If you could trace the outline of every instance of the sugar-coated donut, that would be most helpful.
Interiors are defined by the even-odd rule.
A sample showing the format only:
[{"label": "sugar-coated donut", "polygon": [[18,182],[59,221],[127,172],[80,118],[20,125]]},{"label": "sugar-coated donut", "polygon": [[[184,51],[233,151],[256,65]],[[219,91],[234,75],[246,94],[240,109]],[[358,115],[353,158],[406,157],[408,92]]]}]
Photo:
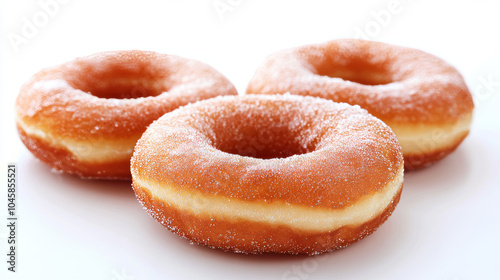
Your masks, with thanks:
[{"label": "sugar-coated donut", "polygon": [[309,45],[282,51],[271,56],[261,65],[248,85],[247,94],[282,94],[287,93],[314,96],[361,106],[390,126],[397,136],[403,151],[406,169],[414,169],[426,166],[444,157],[456,149],[469,132],[474,104],[471,95],[462,77],[457,70],[439,58],[419,50],[370,41],[345,39],[332,41],[321,44]]},{"label": "sugar-coated donut", "polygon": [[194,242],[229,251],[249,253],[273,252],[297,254],[315,254],[344,247],[370,234],[389,217],[399,200],[403,182],[404,165],[400,146],[393,132],[388,126],[359,107],[318,98],[287,95],[247,95],[219,97],[188,105],[166,114],[149,126],[136,145],[131,162],[133,185],[136,195],[149,214],[173,232]]},{"label": "sugar-coated donut", "polygon": [[16,102],[16,121],[21,140],[36,157],[57,170],[89,178],[130,179],[130,160],[135,144],[149,124],[164,114],[188,103],[221,95],[237,95],[235,88],[225,77],[209,66],[199,62],[175,56],[142,51],[117,51],[100,53],[85,57],[54,67],[43,70],[35,75],[22,87]]}]

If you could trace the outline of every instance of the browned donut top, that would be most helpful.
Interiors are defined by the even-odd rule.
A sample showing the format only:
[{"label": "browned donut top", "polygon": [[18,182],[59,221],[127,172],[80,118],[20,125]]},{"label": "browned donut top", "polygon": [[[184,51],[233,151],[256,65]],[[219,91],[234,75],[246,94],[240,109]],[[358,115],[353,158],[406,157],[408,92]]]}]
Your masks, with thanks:
[{"label": "browned donut top", "polygon": [[85,57],[57,66],[43,70],[35,75],[23,86],[17,99],[16,108],[18,118],[26,123],[32,123],[44,130],[60,136],[75,139],[82,139],[90,135],[94,137],[117,138],[130,135],[140,135],[151,122],[164,114],[182,105],[220,95],[236,95],[236,89],[224,76],[208,65],[192,60],[175,56],[142,51],[117,51],[100,53]]},{"label": "browned donut top", "polygon": [[165,115],[151,125],[137,143],[131,165],[133,177],[151,183],[189,190],[197,190],[203,193],[251,201],[282,202],[333,208],[343,208],[364,196],[382,190],[402,168],[403,161],[400,147],[395,136],[389,127],[357,106],[336,103],[324,99],[286,95],[247,95],[235,97],[220,97],[185,106]]},{"label": "browned donut top", "polygon": [[439,58],[419,50],[370,41],[345,39],[332,41],[321,44],[309,45],[282,51],[270,56],[259,68],[248,86],[247,93],[258,94],[282,94],[288,92],[292,94],[316,96],[330,99],[334,101],[360,105],[374,115],[389,123],[434,123],[453,122],[472,112],[473,104],[471,95],[462,77],[457,70]]}]

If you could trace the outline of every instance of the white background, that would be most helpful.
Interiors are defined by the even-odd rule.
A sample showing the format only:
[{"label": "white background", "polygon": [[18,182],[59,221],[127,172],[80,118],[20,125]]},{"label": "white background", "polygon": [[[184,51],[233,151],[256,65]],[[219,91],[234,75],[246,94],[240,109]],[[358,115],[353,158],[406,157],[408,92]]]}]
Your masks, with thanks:
[{"label": "white background", "polygon": [[[500,135],[500,42],[498,30],[500,21],[498,1],[396,1],[396,11],[387,8],[391,1],[247,1],[243,0],[169,1],[110,1],[68,0],[44,10],[41,4],[50,0],[32,1],[0,0],[0,69],[2,186],[6,186],[6,166],[10,161],[18,165],[18,273],[7,272],[6,189],[0,187],[0,279],[443,279],[500,279],[500,181],[499,177],[500,153],[498,146]],[[405,185],[401,200],[393,215],[371,236],[345,249],[315,257],[293,256],[250,256],[231,254],[192,245],[167,231],[143,211],[127,182],[88,181],[54,173],[30,154],[19,141],[14,124],[14,102],[20,87],[29,77],[41,69],[100,51],[127,49],[149,50],[192,58],[210,64],[229,78],[242,94],[255,69],[267,55],[285,48],[340,38],[355,37],[360,29],[371,39],[421,49],[441,57],[456,67],[464,76],[475,98],[476,108],[471,133],[457,151],[439,163],[424,170],[405,174]]]}]

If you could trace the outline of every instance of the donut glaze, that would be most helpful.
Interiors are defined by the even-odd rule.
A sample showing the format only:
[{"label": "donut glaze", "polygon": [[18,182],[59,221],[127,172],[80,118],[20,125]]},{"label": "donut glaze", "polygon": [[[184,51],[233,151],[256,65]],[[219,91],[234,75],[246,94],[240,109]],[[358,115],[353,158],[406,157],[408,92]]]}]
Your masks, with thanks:
[{"label": "donut glaze", "polygon": [[192,102],[220,95],[237,95],[235,88],[225,77],[209,66],[199,62],[175,56],[142,51],[117,51],[99,53],[40,71],[31,78],[21,89],[16,102],[16,122],[21,140],[34,155],[54,169],[83,177],[113,179],[130,179],[130,160],[135,144],[148,125],[165,113]]},{"label": "donut glaze", "polygon": [[151,216],[173,232],[196,243],[235,252],[254,253],[271,252],[297,254],[316,254],[344,247],[370,234],[387,219],[399,201],[403,182],[403,157],[396,137],[388,126],[359,107],[318,98],[287,95],[246,95],[213,98],[183,107],[164,115],[150,126],[137,143],[131,163],[133,187],[137,197]]},{"label": "donut glaze", "polygon": [[285,50],[272,55],[258,68],[247,89],[248,94],[282,94],[287,93],[314,96],[361,106],[390,126],[395,133],[402,147],[406,170],[421,168],[441,159],[456,149],[468,133],[472,118],[473,102],[471,95],[460,73],[454,68],[439,58],[419,50],[370,41],[343,39]]}]

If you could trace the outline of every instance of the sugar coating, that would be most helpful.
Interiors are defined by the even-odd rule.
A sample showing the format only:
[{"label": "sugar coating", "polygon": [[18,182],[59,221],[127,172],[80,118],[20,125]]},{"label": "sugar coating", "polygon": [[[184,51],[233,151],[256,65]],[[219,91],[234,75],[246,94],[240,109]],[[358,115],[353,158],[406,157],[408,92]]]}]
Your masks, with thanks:
[{"label": "sugar coating", "polygon": [[258,69],[247,87],[247,94],[282,94],[288,92],[294,94],[316,96],[336,101],[359,105],[387,123],[423,123],[430,124],[455,122],[471,112],[473,108],[472,97],[460,73],[453,67],[437,57],[419,50],[370,41],[345,39],[331,41],[324,43],[299,47],[278,52],[268,57]]},{"label": "sugar coating", "polygon": [[[247,89],[247,93],[262,94],[282,94],[288,92],[299,95],[323,97],[334,101],[359,105],[389,125],[395,133],[403,149],[406,170],[411,170],[425,167],[443,158],[455,150],[468,133],[471,122],[474,105],[468,88],[459,72],[453,67],[437,57],[419,50],[370,41],[345,39],[290,49],[278,52],[268,57],[264,63],[258,68]],[[436,134],[445,135],[442,137],[435,137]]]},{"label": "sugar coating", "polygon": [[[344,247],[372,233],[391,214],[399,199],[402,184],[403,160],[400,147],[394,134],[388,126],[359,107],[318,98],[287,95],[250,95],[234,97],[218,97],[182,107],[161,117],[148,128],[136,145],[131,164],[134,189],[138,198],[150,215],[170,230],[192,242],[234,252],[251,253],[273,252],[310,255]],[[366,220],[351,223],[338,221],[349,226],[332,227],[328,229],[313,229],[309,224],[321,225],[321,221],[307,222],[325,211],[351,211],[353,216],[358,216],[354,209],[371,212]],[[372,206],[358,208],[366,199],[388,191],[392,192],[387,202],[374,201]],[[288,215],[287,209],[295,211],[293,215]],[[276,207],[283,207],[280,213]]]},{"label": "sugar coating", "polygon": [[89,134],[104,137],[119,136],[123,134],[141,134],[147,125],[165,113],[171,111],[180,106],[219,95],[236,94],[234,86],[222,75],[208,65],[177,56],[138,51],[120,51],[99,53],[40,71],[25,84],[21,90],[16,102],[17,117],[46,126],[59,135],[76,138],[85,136]]},{"label": "sugar coating", "polygon": [[168,182],[186,189],[194,189],[207,193],[253,201],[282,201],[304,205],[334,208],[342,208],[372,192],[380,190],[394,177],[402,163],[400,147],[391,129],[385,124],[357,106],[333,102],[318,98],[285,95],[255,96],[249,95],[241,97],[221,97],[185,106],[166,115],[153,123],[142,136],[135,148],[132,164],[132,172],[143,178],[153,179],[159,182]]},{"label": "sugar coating", "polygon": [[[135,142],[145,130],[147,126],[164,114],[184,105],[219,95],[237,95],[236,89],[224,76],[211,67],[200,62],[176,56],[143,51],[127,51],[105,52],[76,59],[70,62],[43,70],[34,75],[22,88],[16,101],[16,114],[19,127],[29,127],[50,139],[51,148],[59,150],[68,150],[63,143],[69,143],[87,148],[92,154],[93,148],[105,142],[116,141],[118,147],[124,143],[133,143],[123,149],[132,150]],[[52,160],[47,159],[58,155],[46,155],[44,161],[57,168],[89,177],[102,176],[76,170],[79,160],[69,161],[72,157],[68,155],[68,161],[63,164],[51,164]],[[115,165],[114,169],[121,169],[120,174],[129,173],[129,158],[120,159],[120,168]],[[111,163],[119,159],[110,157],[102,160]],[[99,173],[109,173],[111,170],[98,170]],[[42,157],[44,153],[35,153]],[[32,144],[28,148],[35,149]],[[99,153],[99,149],[95,149],[95,153]]]}]

